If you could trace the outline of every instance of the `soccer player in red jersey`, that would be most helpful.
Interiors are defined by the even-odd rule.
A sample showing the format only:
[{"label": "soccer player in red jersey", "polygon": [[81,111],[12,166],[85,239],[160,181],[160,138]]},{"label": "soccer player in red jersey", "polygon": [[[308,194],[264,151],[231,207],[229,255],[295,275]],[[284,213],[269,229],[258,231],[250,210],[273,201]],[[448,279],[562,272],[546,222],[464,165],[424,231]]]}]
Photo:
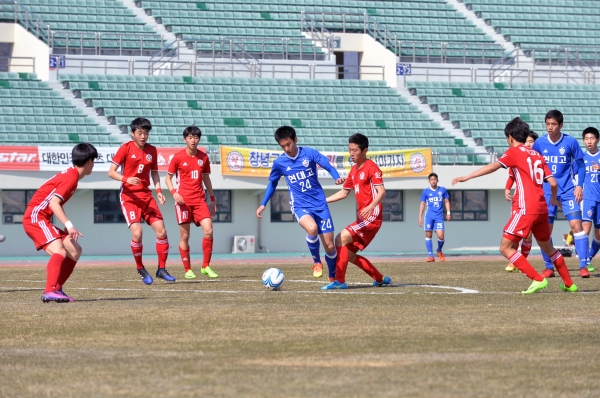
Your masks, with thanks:
[{"label": "soccer player in red jersey", "polygon": [[[515,180],[512,172],[509,168],[509,176],[506,183],[505,190],[505,195],[506,199],[510,202],[514,201],[518,201],[518,196],[511,196],[511,190]],[[521,244],[521,253],[526,259],[531,251],[532,243],[532,232],[525,238]],[[524,145],[529,149],[531,149],[535,141],[538,137],[538,134],[532,131],[531,130]],[[508,272],[513,272],[515,268],[514,264],[509,263],[505,269]]]},{"label": "soccer player in red jersey", "polygon": [[[122,182],[120,196],[122,210],[132,235],[131,247],[139,275],[144,283],[148,285],[152,284],[153,280],[144,267],[142,260],[143,247],[142,242],[142,220],[149,224],[156,233],[156,250],[158,257],[158,269],[155,276],[169,282],[174,282],[175,278],[168,273],[165,267],[168,255],[169,245],[166,231],[161,213],[149,187],[151,177],[157,192],[158,201],[163,205],[165,201],[160,185],[157,161],[157,151],[155,147],[146,143],[152,126],[149,120],[145,118],[135,118],[131,124],[131,133],[133,140],[122,145],[118,150],[113,159],[108,173],[109,177]],[[121,167],[122,175],[116,170]]]},{"label": "soccer player in red jersey", "polygon": [[[45,302],[53,301],[58,303],[74,301],[74,299],[63,292],[62,287],[68,279],[81,255],[82,249],[78,242],[79,236],[84,236],[74,226],[65,213],[63,209],[64,204],[69,200],[75,191],[79,181],[91,173],[94,166],[94,160],[99,157],[95,147],[87,143],[79,143],[72,150],[72,167],[59,173],[47,181],[35,192],[26,209],[22,223],[26,233],[33,241],[38,251],[43,249],[51,256],[47,266],[47,272],[46,285],[41,300]],[[65,231],[51,224],[51,219],[54,214],[65,227]]]},{"label": "soccer player in red jersey", "polygon": [[368,137],[358,133],[349,138],[349,152],[353,165],[345,182],[342,190],[327,198],[327,203],[335,202],[346,198],[351,190],[354,190],[358,207],[357,220],[348,226],[337,235],[335,241],[338,255],[336,265],[335,280],[322,288],[322,290],[347,289],[345,278],[348,262],[352,262],[374,279],[373,286],[379,286],[388,285],[392,282],[390,278],[381,274],[370,261],[356,253],[365,249],[373,239],[381,227],[383,215],[382,204],[385,194],[381,170],[374,162],[366,158],[368,150]]},{"label": "soccer player in red jersey", "polygon": [[483,167],[467,176],[456,178],[452,181],[452,185],[489,174],[501,168],[510,168],[516,181],[516,200],[513,201],[511,217],[505,226],[500,248],[501,253],[518,269],[532,280],[531,286],[521,293],[531,294],[547,287],[548,283],[546,279],[535,270],[523,255],[516,250],[520,241],[532,232],[542,250],[549,256],[564,282],[560,287],[564,291],[577,292],[578,288],[572,281],[563,257],[552,245],[550,241],[550,230],[547,216],[548,206],[544,197],[543,184],[545,179],[551,186],[551,204],[557,204],[557,197],[558,185],[551,173],[542,155],[535,151],[524,146],[530,131],[528,124],[519,118],[514,118],[504,129],[509,148],[498,161]]},{"label": "soccer player in red jersey", "polygon": [[[179,225],[180,235],[179,249],[185,272],[185,278],[190,279],[197,278],[191,268],[190,257],[189,239],[191,222],[202,227],[204,235],[202,243],[203,255],[203,261],[201,273],[207,275],[211,278],[215,278],[219,276],[209,267],[213,248],[213,235],[212,216],[216,211],[216,202],[210,178],[210,162],[207,154],[197,149],[202,134],[200,129],[195,126],[189,126],[184,130],[183,135],[186,148],[175,154],[170,162],[167,176],[165,181],[167,186],[174,198],[177,221]],[[206,200],[203,183],[210,196],[211,203],[210,210]],[[175,190],[172,181],[174,175],[178,182],[178,190]]]}]

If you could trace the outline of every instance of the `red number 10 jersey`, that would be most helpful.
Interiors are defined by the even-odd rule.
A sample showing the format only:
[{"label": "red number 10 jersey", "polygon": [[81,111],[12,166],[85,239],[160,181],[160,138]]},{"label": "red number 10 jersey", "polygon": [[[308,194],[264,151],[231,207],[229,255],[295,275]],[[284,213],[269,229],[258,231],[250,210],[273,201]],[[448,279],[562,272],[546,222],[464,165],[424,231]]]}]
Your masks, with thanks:
[{"label": "red number 10 jersey", "polygon": [[189,156],[185,148],[174,155],[169,165],[168,173],[176,176],[179,186],[178,191],[187,205],[196,205],[202,202],[206,202],[202,177],[205,174],[210,174],[210,162],[208,156],[203,152],[198,149],[194,156]]}]

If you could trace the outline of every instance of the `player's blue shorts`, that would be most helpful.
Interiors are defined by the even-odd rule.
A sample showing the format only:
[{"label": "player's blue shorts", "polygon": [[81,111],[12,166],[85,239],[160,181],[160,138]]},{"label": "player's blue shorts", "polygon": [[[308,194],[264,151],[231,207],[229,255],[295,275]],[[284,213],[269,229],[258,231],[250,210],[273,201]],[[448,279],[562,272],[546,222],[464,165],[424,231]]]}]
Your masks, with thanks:
[{"label": "player's blue shorts", "polygon": [[332,218],[329,211],[328,207],[322,208],[308,208],[294,207],[292,211],[298,223],[303,216],[308,215],[314,219],[317,224],[318,228],[318,233],[323,234],[331,232],[334,232],[335,228],[334,227]]},{"label": "player's blue shorts", "polygon": [[600,201],[588,200],[584,199],[581,203],[582,217],[583,222],[593,222],[596,229],[600,229]]},{"label": "player's blue shorts", "polygon": [[[556,197],[560,204],[561,202],[563,214],[567,217],[568,220],[575,219],[581,219],[581,209],[580,205],[576,202],[575,198],[572,192],[570,193],[561,194]],[[552,223],[558,212],[558,207],[551,204],[550,203],[551,194],[545,194],[545,199],[548,205],[548,211],[551,222]]]},{"label": "player's blue shorts", "polygon": [[424,222],[424,230],[426,231],[439,230],[444,231],[445,227],[443,216],[439,217],[425,217]]}]

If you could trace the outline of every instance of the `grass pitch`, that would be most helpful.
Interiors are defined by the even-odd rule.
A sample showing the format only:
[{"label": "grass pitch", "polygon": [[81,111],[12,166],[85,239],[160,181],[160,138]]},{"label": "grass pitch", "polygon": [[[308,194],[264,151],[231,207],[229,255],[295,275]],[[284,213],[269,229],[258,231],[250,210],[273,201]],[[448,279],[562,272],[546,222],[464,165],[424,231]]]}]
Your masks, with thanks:
[{"label": "grass pitch", "polygon": [[[231,396],[342,396],[346,397],[449,396],[473,397],[490,396],[600,396],[600,273],[589,279],[574,278],[581,293],[562,293],[558,278],[551,279],[549,288],[529,297],[520,294],[530,283],[522,274],[504,272],[505,261],[466,261],[429,264],[410,262],[385,262],[376,264],[383,273],[392,277],[394,287],[372,288],[368,277],[350,264],[347,280],[352,288],[342,292],[320,292],[326,281],[313,279],[309,264],[280,264],[287,278],[282,292],[267,292],[259,281],[263,271],[272,264],[213,265],[220,279],[211,281],[202,276],[195,280],[184,280],[181,265],[168,267],[178,281],[172,285],[160,280],[149,286],[142,285],[133,266],[79,266],[64,289],[78,300],[71,304],[42,303],[40,299],[46,271],[43,267],[0,267],[0,397],[44,396],[77,397],[106,396],[140,397]],[[575,260],[568,261],[574,277],[577,270]],[[539,270],[543,263],[533,260]]]}]

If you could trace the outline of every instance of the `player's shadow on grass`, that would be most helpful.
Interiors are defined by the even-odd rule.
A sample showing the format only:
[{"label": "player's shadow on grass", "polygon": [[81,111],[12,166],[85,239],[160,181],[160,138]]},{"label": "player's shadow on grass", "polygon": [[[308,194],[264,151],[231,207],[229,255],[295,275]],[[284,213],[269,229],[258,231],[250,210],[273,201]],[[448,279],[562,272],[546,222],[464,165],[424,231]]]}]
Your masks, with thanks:
[{"label": "player's shadow on grass", "polygon": [[106,298],[86,299],[76,299],[76,302],[90,302],[109,301],[127,301],[142,300],[146,300],[149,298],[143,297],[129,297],[125,298]]},{"label": "player's shadow on grass", "polygon": [[43,289],[17,289],[15,290],[1,290],[0,293],[10,293],[23,292],[27,292],[36,291],[43,292]]},{"label": "player's shadow on grass", "polygon": [[371,289],[369,288],[382,289],[399,288],[408,287],[430,287],[439,286],[436,284],[392,284],[384,286],[376,287],[372,285],[364,284],[360,285],[350,285],[349,284],[348,289]]}]

